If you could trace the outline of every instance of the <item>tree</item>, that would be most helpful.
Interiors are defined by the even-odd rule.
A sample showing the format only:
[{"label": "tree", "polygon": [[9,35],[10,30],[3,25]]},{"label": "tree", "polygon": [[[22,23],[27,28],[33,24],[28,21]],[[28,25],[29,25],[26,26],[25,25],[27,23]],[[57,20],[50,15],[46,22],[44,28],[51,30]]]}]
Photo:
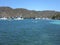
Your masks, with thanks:
[{"label": "tree", "polygon": [[57,15],[52,16],[52,19],[60,19],[60,14],[55,14]]}]

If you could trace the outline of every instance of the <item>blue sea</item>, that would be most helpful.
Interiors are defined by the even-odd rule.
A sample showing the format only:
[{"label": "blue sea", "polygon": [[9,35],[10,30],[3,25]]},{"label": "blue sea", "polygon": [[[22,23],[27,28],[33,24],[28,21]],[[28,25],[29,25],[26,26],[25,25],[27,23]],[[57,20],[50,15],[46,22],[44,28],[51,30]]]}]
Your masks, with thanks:
[{"label": "blue sea", "polygon": [[42,20],[29,19],[25,19],[23,20],[0,20],[0,45],[60,45],[60,20],[44,20],[40,19]]}]

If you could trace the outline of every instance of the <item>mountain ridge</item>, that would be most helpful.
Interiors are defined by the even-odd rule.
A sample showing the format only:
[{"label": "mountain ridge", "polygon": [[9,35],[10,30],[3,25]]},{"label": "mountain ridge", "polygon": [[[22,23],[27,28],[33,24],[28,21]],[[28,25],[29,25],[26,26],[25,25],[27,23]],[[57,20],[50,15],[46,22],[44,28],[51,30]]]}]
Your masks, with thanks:
[{"label": "mountain ridge", "polygon": [[0,17],[20,17],[20,16],[24,18],[44,18],[42,17],[47,18],[51,18],[55,15],[59,13],[60,13],[60,12],[51,10],[47,10],[41,11],[30,10],[22,8],[18,8],[14,9],[10,7],[0,7]]}]

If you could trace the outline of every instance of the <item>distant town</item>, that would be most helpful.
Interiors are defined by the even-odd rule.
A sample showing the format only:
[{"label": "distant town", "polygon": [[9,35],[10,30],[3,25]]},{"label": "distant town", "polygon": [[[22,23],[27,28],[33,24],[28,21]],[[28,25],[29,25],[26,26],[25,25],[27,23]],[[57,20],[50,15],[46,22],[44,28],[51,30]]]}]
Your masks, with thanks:
[{"label": "distant town", "polygon": [[4,17],[0,18],[0,20],[19,20],[30,19],[36,19],[34,20],[41,19],[46,20],[50,20],[50,18],[22,18],[22,17],[10,18],[9,18]]}]

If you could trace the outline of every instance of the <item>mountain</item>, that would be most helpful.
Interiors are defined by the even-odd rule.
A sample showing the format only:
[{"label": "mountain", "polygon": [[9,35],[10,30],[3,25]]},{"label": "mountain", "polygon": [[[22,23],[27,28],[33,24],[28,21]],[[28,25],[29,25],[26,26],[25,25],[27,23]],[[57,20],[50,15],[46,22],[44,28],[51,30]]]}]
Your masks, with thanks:
[{"label": "mountain", "polygon": [[7,18],[12,17],[18,17],[29,18],[33,18],[37,17],[40,18],[38,17],[43,18],[43,17],[46,18],[50,18],[55,19],[57,17],[53,18],[55,15],[60,13],[60,12],[54,11],[49,10],[41,11],[30,10],[22,8],[18,8],[14,9],[10,7],[0,7],[0,17],[9,17]]}]

